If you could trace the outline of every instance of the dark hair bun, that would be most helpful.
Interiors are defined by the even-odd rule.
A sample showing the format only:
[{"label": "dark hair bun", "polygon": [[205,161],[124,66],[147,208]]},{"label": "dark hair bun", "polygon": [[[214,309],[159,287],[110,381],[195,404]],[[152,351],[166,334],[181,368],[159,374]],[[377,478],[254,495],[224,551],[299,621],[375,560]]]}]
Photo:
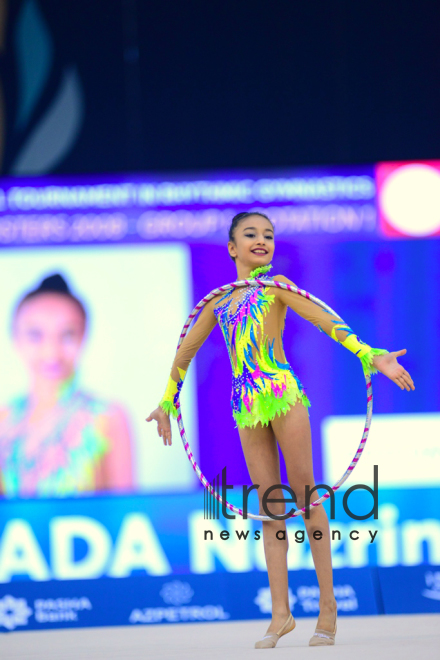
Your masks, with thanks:
[{"label": "dark hair bun", "polygon": [[71,300],[78,306],[85,321],[87,317],[87,312],[82,302],[73,294],[64,278],[59,273],[55,273],[42,280],[38,287],[24,295],[16,306],[15,313],[16,314],[23,304],[29,300],[33,299],[44,293],[49,292],[58,293],[69,298]]},{"label": "dark hair bun", "polygon": [[39,286],[35,291],[53,291],[68,294],[72,294],[65,280],[60,274],[57,273],[43,279]]}]

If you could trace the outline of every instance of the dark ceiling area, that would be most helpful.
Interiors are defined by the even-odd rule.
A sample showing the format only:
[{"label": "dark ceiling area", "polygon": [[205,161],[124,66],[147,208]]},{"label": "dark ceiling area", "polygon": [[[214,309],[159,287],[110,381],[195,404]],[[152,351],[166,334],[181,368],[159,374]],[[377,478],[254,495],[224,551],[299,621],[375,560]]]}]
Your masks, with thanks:
[{"label": "dark ceiling area", "polygon": [[[63,67],[77,65],[85,99],[85,121],[79,138],[68,156],[55,168],[54,173],[82,173],[151,171],[166,172],[258,168],[276,168],[326,164],[360,164],[386,160],[434,159],[440,154],[440,4],[435,2],[355,3],[347,1],[295,3],[283,0],[272,1],[150,2],[139,0],[78,0],[66,2],[39,0],[39,5],[54,45],[54,80]],[[24,138],[13,131],[12,118],[17,100],[16,67],[12,30],[20,4],[10,2],[2,64],[6,122],[4,174]]]}]

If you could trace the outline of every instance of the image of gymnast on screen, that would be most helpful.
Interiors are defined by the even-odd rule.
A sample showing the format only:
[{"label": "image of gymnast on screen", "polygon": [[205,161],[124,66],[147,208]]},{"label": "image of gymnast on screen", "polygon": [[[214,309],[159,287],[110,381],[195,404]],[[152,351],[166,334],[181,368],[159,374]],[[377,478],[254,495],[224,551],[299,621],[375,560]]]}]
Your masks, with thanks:
[{"label": "image of gymnast on screen", "polygon": [[27,391],[13,398],[0,408],[0,495],[9,498],[36,497],[61,497],[101,491],[133,491],[132,440],[128,416],[122,405],[100,398],[80,386],[78,374],[82,351],[85,345],[88,316],[84,304],[72,293],[66,280],[57,272],[42,280],[39,286],[21,297],[14,309],[11,327],[13,345],[25,367],[28,384]]}]

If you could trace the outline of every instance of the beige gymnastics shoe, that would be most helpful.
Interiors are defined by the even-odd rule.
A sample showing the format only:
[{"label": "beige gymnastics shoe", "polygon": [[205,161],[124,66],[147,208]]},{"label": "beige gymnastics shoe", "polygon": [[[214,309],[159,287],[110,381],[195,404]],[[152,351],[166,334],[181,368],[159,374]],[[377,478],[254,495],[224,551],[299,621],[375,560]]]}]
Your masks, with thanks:
[{"label": "beige gymnastics shoe", "polygon": [[277,633],[267,634],[260,640],[255,643],[255,648],[274,648],[276,645],[280,637],[291,631],[295,628],[296,624],[295,620],[291,613],[289,613],[289,617],[281,628]]},{"label": "beige gymnastics shoe", "polygon": [[337,627],[337,622],[336,624],[337,616],[337,611],[335,614],[335,620],[334,631],[330,632],[324,629],[316,628],[314,635],[310,638],[309,642],[309,646],[314,646],[335,645],[335,638]]}]

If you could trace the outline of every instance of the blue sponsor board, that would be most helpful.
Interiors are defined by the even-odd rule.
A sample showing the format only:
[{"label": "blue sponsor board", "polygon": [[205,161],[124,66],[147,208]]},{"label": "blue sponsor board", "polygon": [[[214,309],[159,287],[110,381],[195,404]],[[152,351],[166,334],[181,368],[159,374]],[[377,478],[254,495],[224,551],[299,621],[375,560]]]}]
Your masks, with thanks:
[{"label": "blue sponsor board", "polygon": [[[267,576],[260,571],[236,574],[181,575],[164,577],[139,576],[119,579],[105,578],[97,580],[51,581],[43,582],[17,581],[0,586],[0,631],[49,629],[98,626],[179,623],[269,618],[271,613],[271,599]],[[370,569],[336,569],[334,589],[340,615],[378,614]],[[289,576],[289,601],[291,610],[296,617],[317,616],[319,609],[319,590],[314,571],[290,571]]]},{"label": "blue sponsor board", "polygon": [[[260,522],[248,520],[205,519],[203,508],[203,493],[201,489],[190,495],[109,496],[57,499],[3,501],[0,510],[0,630],[29,629],[249,619],[270,617],[271,602]],[[378,520],[351,520],[341,509],[341,495],[337,496],[337,519],[331,521],[335,595],[341,615],[440,611],[440,573],[437,542],[440,523],[429,503],[435,498],[427,498],[426,518],[418,520],[406,518],[416,491],[385,490],[380,492]],[[310,549],[302,519],[286,522],[289,541],[288,559],[290,607],[295,616],[316,616],[319,608],[319,592]],[[371,508],[371,494],[360,491],[360,500],[353,499],[353,506],[359,514]],[[236,505],[241,505],[237,488],[228,499]],[[250,510],[257,510],[257,503],[250,498]]]},{"label": "blue sponsor board", "polygon": [[378,572],[385,613],[391,614],[440,612],[440,566],[424,565],[405,567],[400,566],[389,568],[378,568]]}]

